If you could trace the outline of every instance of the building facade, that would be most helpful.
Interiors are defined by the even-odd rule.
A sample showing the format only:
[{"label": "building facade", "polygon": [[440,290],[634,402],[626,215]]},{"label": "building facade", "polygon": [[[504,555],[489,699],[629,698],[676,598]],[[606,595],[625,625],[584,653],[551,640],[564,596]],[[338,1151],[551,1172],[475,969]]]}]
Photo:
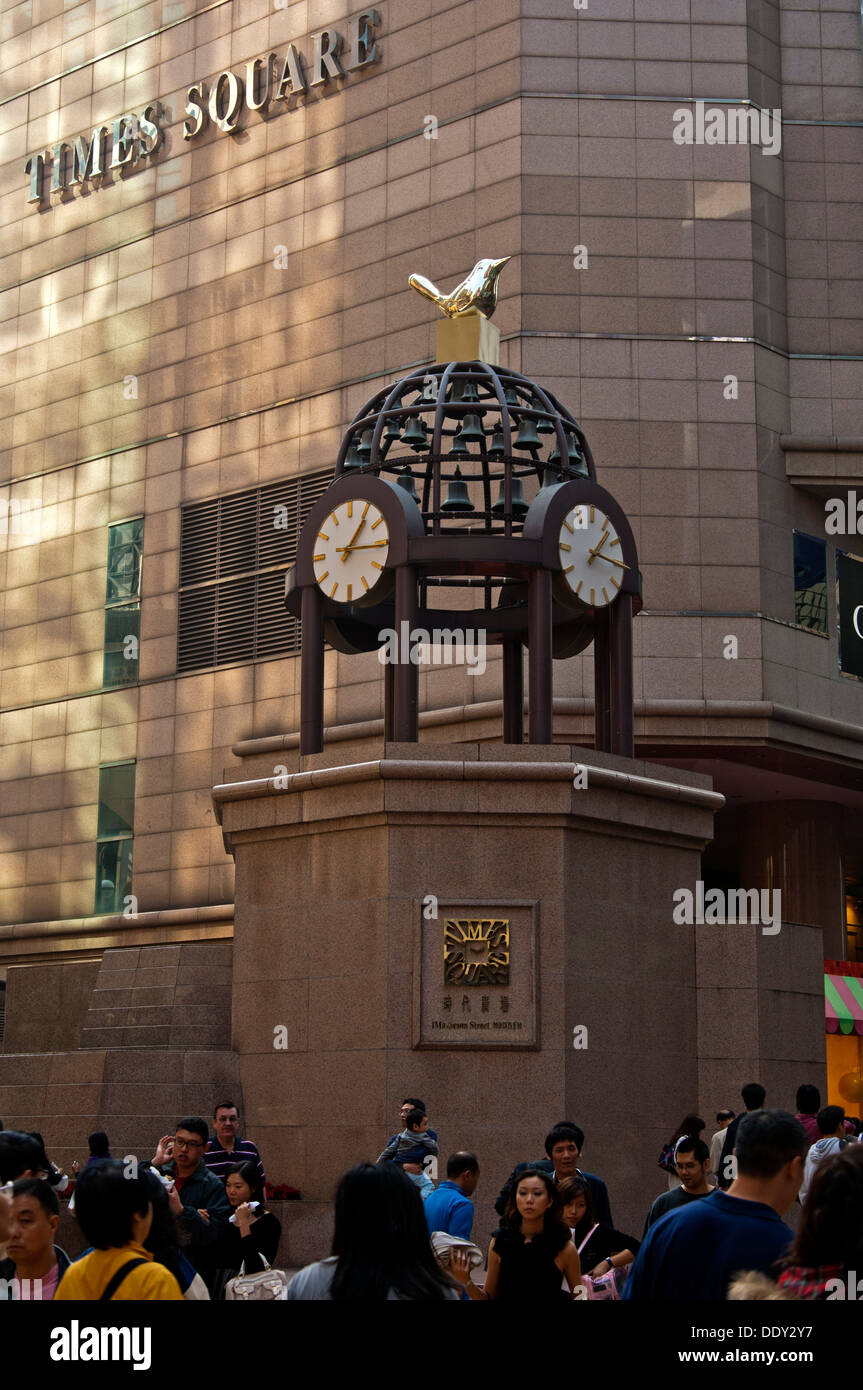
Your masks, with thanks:
[{"label": "building facade", "polygon": [[[0,402],[0,969],[6,976],[6,1023],[0,1109],[8,1123],[55,1132],[58,1157],[77,1153],[92,1117],[145,1145],[153,1114],[200,1108],[232,1072],[231,969],[233,866],[213,810],[212,787],[238,776],[237,753],[260,760],[279,738],[297,748],[299,625],[283,608],[283,587],[305,514],[328,484],[344,427],[376,388],[433,358],[433,313],[406,281],[416,271],[449,288],[482,256],[513,256],[500,282],[501,361],[552,390],[585,428],[602,481],[632,519],[643,573],[644,609],[634,625],[637,755],[712,780],[727,800],[701,864],[703,888],[780,893],[782,935],[742,941],[740,926],[707,923],[699,983],[721,1006],[728,1028],[699,1038],[699,1106],[728,1105],[756,1067],[773,1102],[790,1106],[800,1080],[826,1080],[821,962],[863,964],[863,426],[863,49],[857,0],[707,1],[387,0],[362,13],[337,0],[219,0],[212,4],[30,1],[4,7],[0,121]],[[420,675],[421,736],[437,743],[500,739],[499,672],[493,656],[484,675],[430,667]],[[381,739],[384,683],[376,656],[325,656],[327,746],[334,762]],[[555,741],[592,744],[591,653],[564,662],[556,676]],[[807,1028],[792,1035],[772,1005],[776,988],[809,996]],[[859,1114],[860,1042],[852,1027],[838,1071]],[[163,1052],[160,1094],[128,1094]],[[790,979],[781,943],[793,938],[811,966]]]}]

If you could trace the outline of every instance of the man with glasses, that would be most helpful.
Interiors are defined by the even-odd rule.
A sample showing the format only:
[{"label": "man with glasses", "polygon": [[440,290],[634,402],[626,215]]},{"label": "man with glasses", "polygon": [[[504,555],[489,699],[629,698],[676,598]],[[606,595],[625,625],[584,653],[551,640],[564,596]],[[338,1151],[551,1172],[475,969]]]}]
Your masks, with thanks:
[{"label": "man with glasses", "polygon": [[644,1235],[660,1219],[671,1211],[707,1196],[714,1190],[709,1181],[710,1163],[710,1151],[706,1143],[697,1137],[684,1136],[675,1145],[674,1156],[675,1166],[681,1185],[659,1195],[651,1205],[645,1222]]},{"label": "man with glasses", "polygon": [[168,1194],[169,1205],[189,1239],[187,1256],[206,1283],[214,1272],[215,1246],[231,1215],[231,1210],[221,1181],[209,1171],[203,1161],[203,1154],[208,1138],[208,1126],[201,1117],[187,1117],[179,1121],[174,1135],[165,1135],[160,1140],[151,1164],[157,1171],[174,1179]]}]

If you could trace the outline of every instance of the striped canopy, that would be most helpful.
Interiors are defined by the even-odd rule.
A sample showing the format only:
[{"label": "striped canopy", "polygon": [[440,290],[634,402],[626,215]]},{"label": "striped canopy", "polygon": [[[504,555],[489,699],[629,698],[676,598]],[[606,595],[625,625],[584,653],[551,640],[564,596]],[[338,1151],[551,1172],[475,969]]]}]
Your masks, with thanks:
[{"label": "striped canopy", "polygon": [[863,1036],[863,979],[851,976],[843,976],[826,974],[825,979],[825,993],[826,1025],[828,1033],[857,1034]]}]

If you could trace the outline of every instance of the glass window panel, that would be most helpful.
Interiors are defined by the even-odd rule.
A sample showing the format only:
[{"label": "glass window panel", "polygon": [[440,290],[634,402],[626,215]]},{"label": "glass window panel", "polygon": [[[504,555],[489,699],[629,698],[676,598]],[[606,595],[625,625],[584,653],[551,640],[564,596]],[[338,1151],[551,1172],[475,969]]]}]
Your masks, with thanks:
[{"label": "glass window panel", "polygon": [[818,539],[794,532],[794,549],[795,621],[797,626],[813,631],[826,634],[828,629],[827,604],[826,543]]},{"label": "glass window panel", "polygon": [[134,814],[135,763],[100,768],[98,820],[97,834],[99,839],[114,838],[125,835],[132,835]]},{"label": "glass window panel", "polygon": [[131,839],[111,841],[98,845],[95,893],[95,914],[121,913],[125,905],[124,899],[131,894],[133,843]]},{"label": "glass window panel", "polygon": [[112,603],[140,597],[142,540],[143,534],[143,517],[109,527],[107,579],[106,603]]},{"label": "glass window panel", "polygon": [[140,604],[106,609],[103,672],[103,687],[114,687],[137,682],[139,671],[138,659],[140,628]]}]

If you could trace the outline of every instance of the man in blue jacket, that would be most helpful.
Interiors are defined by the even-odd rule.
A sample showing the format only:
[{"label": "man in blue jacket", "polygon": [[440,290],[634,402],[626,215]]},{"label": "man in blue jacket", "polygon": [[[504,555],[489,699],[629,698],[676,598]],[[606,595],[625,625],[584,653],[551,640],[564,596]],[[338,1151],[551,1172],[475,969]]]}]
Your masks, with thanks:
[{"label": "man in blue jacket", "polygon": [[794,1235],[781,1218],[793,1205],[802,1180],[808,1137],[800,1122],[784,1111],[759,1109],[742,1117],[736,1140],[737,1175],[726,1192],[720,1190],[665,1215],[648,1232],[634,1263],[623,1292],[623,1300],[674,1301],[725,1301],[730,1281],[740,1272],[755,1271],[776,1278],[776,1261],[786,1253]]},{"label": "man in blue jacket", "polygon": [[446,1178],[426,1200],[424,1207],[429,1232],[441,1231],[470,1241],[475,1207],[471,1199],[477,1187],[479,1175],[479,1164],[475,1155],[464,1150],[449,1156],[446,1166]]}]

